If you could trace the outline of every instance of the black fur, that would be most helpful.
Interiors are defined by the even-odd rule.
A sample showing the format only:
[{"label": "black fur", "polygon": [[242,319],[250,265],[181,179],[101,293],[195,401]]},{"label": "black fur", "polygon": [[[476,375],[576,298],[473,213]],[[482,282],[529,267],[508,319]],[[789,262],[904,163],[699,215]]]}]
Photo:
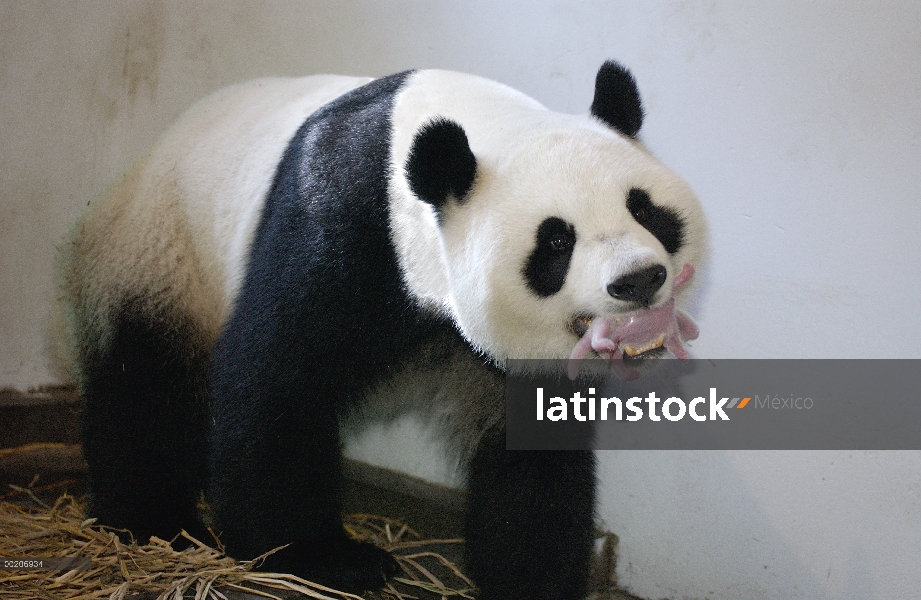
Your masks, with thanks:
[{"label": "black fur", "polygon": [[530,289],[542,297],[548,297],[560,291],[564,285],[576,239],[575,229],[572,225],[557,217],[551,217],[544,220],[537,229],[534,248],[523,269],[523,275]]},{"label": "black fur", "polygon": [[592,452],[563,452],[507,451],[505,447],[505,431],[497,430],[485,434],[471,465],[468,488],[465,563],[469,573],[482,591],[481,599],[507,599],[511,598],[580,600],[586,596],[592,543],[595,490],[595,458]]},{"label": "black fur", "polygon": [[405,167],[406,175],[411,189],[419,198],[439,209],[444,205],[451,196],[462,201],[474,182],[476,174],[476,160],[470,149],[466,135],[462,127],[455,122],[445,119],[435,119],[422,127],[416,134]]},{"label": "black fur", "polygon": [[590,109],[590,113],[625,135],[632,138],[638,133],[642,125],[644,114],[637,85],[631,73],[624,67],[613,61],[606,61],[597,72],[594,98]]},{"label": "black fur", "polygon": [[205,534],[197,515],[197,501],[205,480],[206,457],[207,375],[208,363],[207,348],[193,319],[177,310],[163,309],[155,313],[137,299],[125,299],[112,318],[113,335],[104,347],[86,347],[82,348],[84,412],[83,451],[89,467],[89,479],[93,494],[88,512],[106,525],[128,529],[144,544],[152,533],[169,540],[183,529],[199,537]]},{"label": "black fur", "polygon": [[684,242],[684,231],[685,225],[684,220],[675,210],[655,205],[646,191],[634,187],[628,194],[626,207],[635,220],[656,237],[668,253],[673,254],[679,251]]}]

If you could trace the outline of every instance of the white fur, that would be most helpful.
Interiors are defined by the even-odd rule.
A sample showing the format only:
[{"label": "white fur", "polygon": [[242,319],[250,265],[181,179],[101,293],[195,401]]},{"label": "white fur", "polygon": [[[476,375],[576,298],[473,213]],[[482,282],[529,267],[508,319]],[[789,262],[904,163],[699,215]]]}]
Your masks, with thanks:
[{"label": "white fur", "polygon": [[[669,277],[662,289],[667,290],[685,262],[699,266],[707,237],[701,207],[688,185],[654,158],[641,144],[624,137],[589,115],[568,115],[551,112],[530,98],[503,85],[473,76],[441,71],[423,71],[414,75],[397,98],[393,118],[393,172],[397,175],[391,183],[391,223],[407,287],[422,304],[452,317],[470,343],[500,363],[507,358],[568,358],[576,339],[567,326],[575,314],[615,315],[627,309],[607,294],[606,286],[616,278],[652,261],[668,266]],[[477,180],[462,205],[448,205],[439,230],[432,209],[412,195],[402,170],[417,128],[437,116],[457,121],[464,128],[477,163]],[[537,227],[546,217],[557,216],[575,225],[578,238],[564,288],[548,298],[540,298],[527,288],[521,271],[533,247]],[[648,191],[655,204],[676,208],[686,221],[685,244],[676,255],[669,255],[655,237],[632,218],[626,208],[626,194],[634,186]],[[663,302],[669,296],[664,291],[656,301]]]},{"label": "white fur", "polygon": [[326,103],[371,79],[336,76],[316,76],[296,79],[266,78],[228,87],[195,104],[160,139],[150,152],[135,164],[120,181],[87,208],[62,249],[64,293],[69,302],[70,331],[102,340],[109,333],[108,312],[126,294],[159,304],[174,303],[198,317],[206,335],[213,342],[226,321],[243,277],[248,250],[276,169],[288,143],[307,116]]}]

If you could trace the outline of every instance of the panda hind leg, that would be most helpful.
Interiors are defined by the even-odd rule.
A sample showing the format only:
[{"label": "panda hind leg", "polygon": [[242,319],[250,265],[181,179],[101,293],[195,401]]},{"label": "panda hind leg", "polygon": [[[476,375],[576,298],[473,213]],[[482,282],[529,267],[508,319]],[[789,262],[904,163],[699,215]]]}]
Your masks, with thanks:
[{"label": "panda hind leg", "polygon": [[208,343],[205,336],[192,318],[178,312],[146,310],[140,301],[126,301],[115,314],[111,324],[111,333],[104,348],[85,349],[83,353],[85,407],[83,433],[83,450],[88,464],[91,495],[90,514],[103,524],[129,530],[140,543],[145,543],[152,534],[169,541],[183,529],[196,537],[208,534],[199,521],[197,506],[200,492],[206,480]]}]

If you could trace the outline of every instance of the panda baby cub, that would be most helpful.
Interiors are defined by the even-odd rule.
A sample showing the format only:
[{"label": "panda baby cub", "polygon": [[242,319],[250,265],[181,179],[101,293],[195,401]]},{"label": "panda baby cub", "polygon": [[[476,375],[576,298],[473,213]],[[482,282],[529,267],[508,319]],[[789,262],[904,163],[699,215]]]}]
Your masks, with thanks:
[{"label": "panda baby cub", "polygon": [[377,588],[397,569],[390,554],[347,537],[340,522],[340,423],[376,398],[421,397],[463,459],[467,480],[466,567],[485,599],[532,598],[576,599],[584,596],[591,552],[595,477],[593,453],[506,452],[503,419],[503,364],[510,358],[568,358],[593,318],[611,322],[674,302],[679,275],[700,263],[706,234],[702,209],[688,185],[654,158],[636,138],[643,114],[635,82],[627,70],[609,61],[599,70],[591,111],[582,115],[558,114],[507,86],[473,76],[434,70],[410,71],[374,80],[332,76],[258,80],[222,90],[194,106],[115,185],[87,208],[61,250],[62,303],[79,387],[86,400],[84,442],[92,493],[91,514],[107,525],[128,528],[140,539],[199,529],[197,503],[202,489],[213,510],[215,528],[230,555],[246,560],[285,544],[262,568],[290,572],[349,592]]}]

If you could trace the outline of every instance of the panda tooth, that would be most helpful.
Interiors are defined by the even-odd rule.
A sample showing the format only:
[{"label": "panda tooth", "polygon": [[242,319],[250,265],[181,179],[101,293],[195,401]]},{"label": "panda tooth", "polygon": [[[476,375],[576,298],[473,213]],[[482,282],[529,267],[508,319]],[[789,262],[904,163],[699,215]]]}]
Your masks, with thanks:
[{"label": "panda tooth", "polygon": [[629,357],[633,357],[648,351],[661,347],[664,342],[664,335],[659,335],[655,340],[644,346],[640,347],[636,347],[629,345],[624,345],[623,348],[624,354]]}]

